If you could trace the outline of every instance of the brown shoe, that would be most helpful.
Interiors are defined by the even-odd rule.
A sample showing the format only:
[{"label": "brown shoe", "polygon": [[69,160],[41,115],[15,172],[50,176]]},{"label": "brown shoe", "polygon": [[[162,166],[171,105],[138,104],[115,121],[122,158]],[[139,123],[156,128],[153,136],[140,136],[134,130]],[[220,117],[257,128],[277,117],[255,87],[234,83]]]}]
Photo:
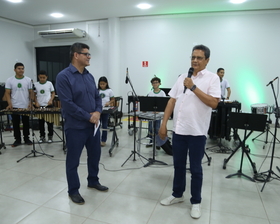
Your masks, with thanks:
[{"label": "brown shoe", "polygon": [[106,144],[106,142],[101,142],[101,147],[104,147]]}]

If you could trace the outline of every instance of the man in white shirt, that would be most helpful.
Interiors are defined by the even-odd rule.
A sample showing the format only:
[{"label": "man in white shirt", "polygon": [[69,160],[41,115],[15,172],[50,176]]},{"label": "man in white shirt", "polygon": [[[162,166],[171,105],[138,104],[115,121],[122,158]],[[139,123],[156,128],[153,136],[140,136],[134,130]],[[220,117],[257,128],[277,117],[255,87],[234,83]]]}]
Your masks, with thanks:
[{"label": "man in white shirt", "polygon": [[229,83],[226,79],[223,78],[225,73],[224,69],[223,68],[219,68],[217,71],[217,74],[220,78],[221,91],[221,95],[222,99],[224,99],[229,100],[231,93],[231,91]]},{"label": "man in white shirt", "polygon": [[191,178],[191,196],[190,201],[192,205],[191,214],[192,219],[201,217],[201,193],[203,177],[203,172],[201,164],[204,153],[207,133],[209,126],[212,110],[217,107],[219,101],[221,96],[219,77],[215,74],[207,70],[206,67],[210,59],[210,52],[209,48],[203,45],[198,45],[193,47],[191,59],[191,66],[193,69],[192,77],[188,77],[188,72],[179,76],[175,84],[169,92],[170,98],[166,107],[159,133],[160,138],[163,139],[167,136],[167,123],[172,112],[174,112],[173,123],[173,131],[172,144],[174,169],[173,192],[171,196],[161,201],[161,205],[171,205],[175,203],[182,202],[184,198],[183,194],[185,190],[186,180],[186,167],[187,155],[189,155]]}]

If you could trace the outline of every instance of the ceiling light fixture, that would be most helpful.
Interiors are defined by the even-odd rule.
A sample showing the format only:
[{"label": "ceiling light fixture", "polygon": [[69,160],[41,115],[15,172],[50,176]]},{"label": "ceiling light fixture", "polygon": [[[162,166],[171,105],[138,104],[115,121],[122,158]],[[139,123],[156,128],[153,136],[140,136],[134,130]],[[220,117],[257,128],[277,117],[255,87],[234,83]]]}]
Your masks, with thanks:
[{"label": "ceiling light fixture", "polygon": [[236,4],[240,4],[245,2],[247,0],[230,0],[231,3]]},{"label": "ceiling light fixture", "polygon": [[49,15],[53,16],[51,17],[59,18],[63,17],[63,14],[59,13],[53,13]]},{"label": "ceiling light fixture", "polygon": [[19,3],[23,1],[21,0],[7,0],[10,2],[15,3]]},{"label": "ceiling light fixture", "polygon": [[152,7],[150,4],[144,3],[140,3],[142,4],[138,4],[137,7],[141,9],[148,9]]}]

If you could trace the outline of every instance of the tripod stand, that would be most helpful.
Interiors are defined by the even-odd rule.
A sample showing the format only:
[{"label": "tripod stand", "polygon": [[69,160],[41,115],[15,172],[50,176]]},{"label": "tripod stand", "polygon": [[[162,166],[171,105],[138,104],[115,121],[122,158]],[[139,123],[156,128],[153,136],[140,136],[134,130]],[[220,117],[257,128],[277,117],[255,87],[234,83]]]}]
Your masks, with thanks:
[{"label": "tripod stand", "polygon": [[[226,178],[229,178],[235,176],[241,176],[245,177],[254,182],[256,181],[252,178],[242,173],[243,159],[245,153],[249,160],[255,174],[257,173],[256,166],[254,162],[252,162],[251,158],[250,158],[248,150],[246,147],[245,143],[248,138],[252,133],[254,131],[263,131],[265,127],[267,116],[268,115],[257,114],[237,113],[231,112],[229,118],[229,124],[232,128],[239,129],[244,129],[244,137],[242,142],[238,134],[238,137],[240,144],[227,159],[224,159],[224,163],[223,168],[224,170],[226,168],[226,164],[230,159],[237,151],[240,147],[242,148],[242,152],[241,156],[240,167],[237,173],[226,176]],[[250,131],[248,135],[247,131]]]},{"label": "tripod stand", "polygon": [[[169,97],[139,97],[140,105],[140,110],[143,111],[153,111],[153,117],[148,119],[152,122],[152,132],[153,152],[153,157],[148,159],[148,163],[144,165],[144,167],[148,167],[147,166],[156,164],[161,165],[167,165],[167,164],[161,161],[159,161],[155,159],[156,145],[156,136],[155,129],[156,131],[156,126],[155,124],[157,120],[161,120],[163,118],[159,116],[157,116],[157,112],[163,112],[169,99]],[[144,119],[147,117],[143,117]]]},{"label": "tripod stand", "polygon": [[134,146],[133,150],[130,155],[121,166],[125,166],[124,165],[133,155],[133,161],[136,161],[136,155],[137,155],[142,158],[148,161],[150,161],[149,160],[136,151],[136,101],[139,101],[138,97],[135,91],[128,75],[128,67],[127,69],[127,74],[125,82],[126,83],[130,82],[129,83],[134,94],[133,99],[133,131]]},{"label": "tripod stand", "polygon": [[[268,171],[260,173],[263,174],[268,173],[268,174],[265,180],[262,188],[261,191],[262,192],[266,184],[270,179],[271,178],[278,179],[279,181],[280,177],[280,176],[276,175],[272,169],[274,156],[275,148],[276,139],[277,133],[277,128],[279,123],[278,118],[279,120],[280,113],[276,96],[273,84],[273,81],[277,79],[278,77],[272,81],[267,84],[267,86],[271,84],[271,86],[273,93],[275,101],[276,108],[274,112],[275,112],[276,121],[275,122],[275,127],[273,143],[272,149],[272,153],[271,158],[270,167]],[[275,175],[277,178],[272,177],[272,175]],[[280,172],[279,168],[277,166],[278,171]]]},{"label": "tripod stand", "polygon": [[[33,116],[35,112],[32,109],[33,107],[31,103],[30,116],[31,120],[32,140],[32,149],[30,153],[18,160],[16,161],[19,162],[25,158],[35,157],[39,157],[36,155],[36,153],[40,155],[39,156],[41,156],[45,155],[49,157],[53,157],[53,155],[48,155],[50,154],[43,153],[36,151],[35,146],[35,142],[34,135],[35,137],[34,128],[34,123]],[[30,155],[34,154],[33,155],[33,156]]]}]

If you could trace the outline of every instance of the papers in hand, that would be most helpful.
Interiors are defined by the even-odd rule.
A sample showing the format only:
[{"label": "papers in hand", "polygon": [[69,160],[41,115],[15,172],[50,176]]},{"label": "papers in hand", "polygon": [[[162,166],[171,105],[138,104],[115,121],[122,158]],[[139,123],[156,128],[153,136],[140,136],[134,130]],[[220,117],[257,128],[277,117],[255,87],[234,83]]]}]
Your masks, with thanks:
[{"label": "papers in hand", "polygon": [[95,124],[94,128],[94,132],[93,136],[95,136],[98,129],[100,125],[100,121],[99,119],[97,124]]}]

